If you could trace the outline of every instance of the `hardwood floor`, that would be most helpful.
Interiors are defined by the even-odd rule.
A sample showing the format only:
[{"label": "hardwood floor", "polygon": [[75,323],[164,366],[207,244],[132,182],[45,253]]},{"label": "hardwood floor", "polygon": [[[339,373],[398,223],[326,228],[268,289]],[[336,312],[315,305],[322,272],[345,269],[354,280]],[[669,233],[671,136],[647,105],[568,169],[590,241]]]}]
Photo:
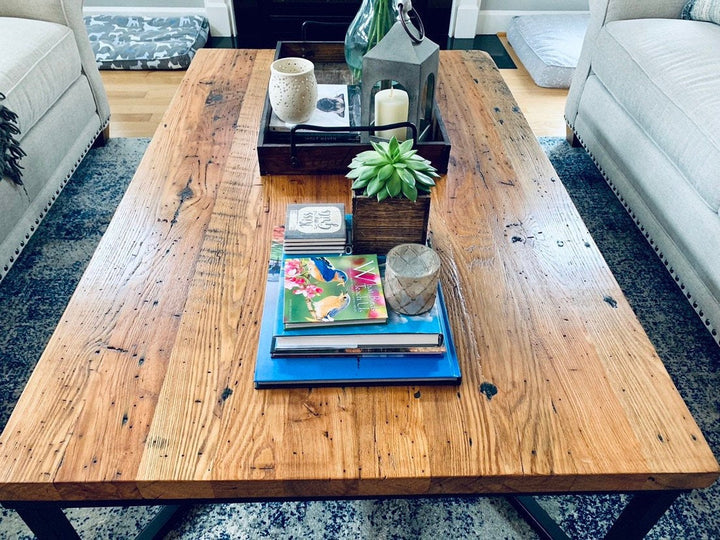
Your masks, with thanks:
[{"label": "hardwood floor", "polygon": [[185,75],[185,71],[116,71],[102,70],[101,74],[109,101],[111,110],[110,137],[152,137],[180,82]]},{"label": "hardwood floor", "polygon": [[[109,98],[112,115],[110,129],[110,137],[151,137],[159,124],[166,109],[185,73],[184,71],[100,71]],[[563,113],[567,90],[563,89],[549,89],[538,87],[519,61],[503,36],[500,37],[518,68],[500,70],[536,136],[565,136],[565,125]]]}]

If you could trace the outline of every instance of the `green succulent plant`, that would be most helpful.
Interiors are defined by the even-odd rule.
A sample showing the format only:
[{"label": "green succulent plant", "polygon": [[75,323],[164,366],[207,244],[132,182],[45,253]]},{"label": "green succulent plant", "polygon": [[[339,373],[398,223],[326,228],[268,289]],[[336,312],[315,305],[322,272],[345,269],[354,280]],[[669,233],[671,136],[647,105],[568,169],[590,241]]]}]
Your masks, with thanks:
[{"label": "green succulent plant", "polygon": [[434,178],[439,176],[430,161],[417,154],[417,150],[412,149],[413,143],[412,139],[399,143],[394,135],[389,142],[370,142],[374,149],[362,152],[355,156],[349,166],[351,170],[346,176],[353,180],[352,190],[363,190],[363,194],[367,196],[376,196],[378,201],[391,197],[403,197],[416,202],[419,192],[429,192],[431,187],[435,186]]}]

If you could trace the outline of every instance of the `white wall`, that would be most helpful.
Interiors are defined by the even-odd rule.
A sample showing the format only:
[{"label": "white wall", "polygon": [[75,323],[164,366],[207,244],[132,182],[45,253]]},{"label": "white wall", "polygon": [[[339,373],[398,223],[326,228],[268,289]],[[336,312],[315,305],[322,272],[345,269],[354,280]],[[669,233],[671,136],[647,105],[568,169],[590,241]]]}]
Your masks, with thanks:
[{"label": "white wall", "polygon": [[506,31],[512,17],[519,15],[553,12],[554,13],[588,11],[588,0],[453,0],[453,11],[450,24],[449,36],[459,38],[470,38],[480,34],[495,34]]}]

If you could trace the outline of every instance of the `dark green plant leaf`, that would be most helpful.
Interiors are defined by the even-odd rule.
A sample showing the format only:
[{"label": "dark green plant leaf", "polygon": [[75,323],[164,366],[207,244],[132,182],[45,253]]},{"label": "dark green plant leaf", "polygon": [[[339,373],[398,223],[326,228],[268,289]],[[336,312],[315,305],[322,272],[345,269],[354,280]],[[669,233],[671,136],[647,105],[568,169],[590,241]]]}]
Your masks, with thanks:
[{"label": "dark green plant leaf", "polygon": [[415,177],[412,172],[406,169],[398,169],[398,173],[402,181],[410,186],[414,187],[416,182]]},{"label": "dark green plant leaf", "polygon": [[397,160],[397,159],[400,154],[399,144],[395,136],[393,136],[388,144],[388,152],[390,157],[393,161]]},{"label": "dark green plant leaf", "polygon": [[431,187],[436,185],[433,179],[422,172],[418,171],[414,171],[414,175],[417,181],[421,184],[425,186]]},{"label": "dark green plant leaf", "polygon": [[429,161],[425,160],[421,161],[411,159],[407,161],[408,167],[415,170],[422,171],[427,171],[433,169]]},{"label": "dark green plant leaf", "polygon": [[411,186],[405,182],[402,182],[402,191],[404,196],[410,200],[414,202],[417,200],[417,196],[418,194],[417,190],[415,186]]},{"label": "dark green plant leaf", "polygon": [[371,180],[367,186],[365,193],[368,197],[376,194],[385,187],[385,182],[378,179],[378,177],[376,177]]},{"label": "dark green plant leaf", "polygon": [[412,138],[402,142],[399,146],[399,150],[402,155],[403,155],[412,150],[413,142]]},{"label": "dark green plant leaf", "polygon": [[369,158],[364,161],[364,166],[372,166],[385,165],[390,161],[386,157],[379,154],[375,154],[374,156]]},{"label": "dark green plant leaf", "polygon": [[351,188],[353,190],[365,188],[369,183],[370,182],[370,178],[366,178],[368,179],[357,179],[352,183]]},{"label": "dark green plant leaf", "polygon": [[377,177],[379,181],[384,182],[393,175],[395,169],[392,164],[386,164],[379,169],[377,173]]},{"label": "dark green plant leaf", "polygon": [[398,196],[401,192],[401,186],[402,182],[400,177],[398,173],[394,172],[387,182],[386,187],[387,191],[390,196],[394,197]]}]

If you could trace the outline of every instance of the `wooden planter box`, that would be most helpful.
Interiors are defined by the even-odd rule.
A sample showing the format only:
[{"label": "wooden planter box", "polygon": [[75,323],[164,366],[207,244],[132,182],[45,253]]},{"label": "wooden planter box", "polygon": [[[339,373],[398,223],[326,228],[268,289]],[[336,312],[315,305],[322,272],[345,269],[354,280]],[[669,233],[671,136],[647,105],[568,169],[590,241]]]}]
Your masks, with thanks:
[{"label": "wooden planter box", "polygon": [[431,195],[419,195],[416,202],[405,199],[388,198],[380,202],[374,197],[369,197],[353,193],[352,203],[353,241],[353,252],[358,254],[375,253],[383,256],[396,245],[406,243],[414,243],[425,244],[427,240]]},{"label": "wooden planter box", "polygon": [[[270,130],[271,106],[266,95],[258,139],[257,150],[261,175],[276,174],[290,175],[295,174],[346,174],[351,159],[359,152],[370,149],[370,145],[361,143],[358,136],[356,141],[322,142],[301,142],[291,145],[289,133],[279,134]],[[344,44],[340,42],[278,42],[275,59],[292,56],[306,58],[314,63],[317,81],[321,84],[350,84],[351,78],[344,59]],[[417,144],[418,152],[435,166],[439,173],[444,174],[447,170],[451,146],[440,112],[435,103],[435,121],[429,137]],[[306,135],[312,132],[302,131]]]}]

